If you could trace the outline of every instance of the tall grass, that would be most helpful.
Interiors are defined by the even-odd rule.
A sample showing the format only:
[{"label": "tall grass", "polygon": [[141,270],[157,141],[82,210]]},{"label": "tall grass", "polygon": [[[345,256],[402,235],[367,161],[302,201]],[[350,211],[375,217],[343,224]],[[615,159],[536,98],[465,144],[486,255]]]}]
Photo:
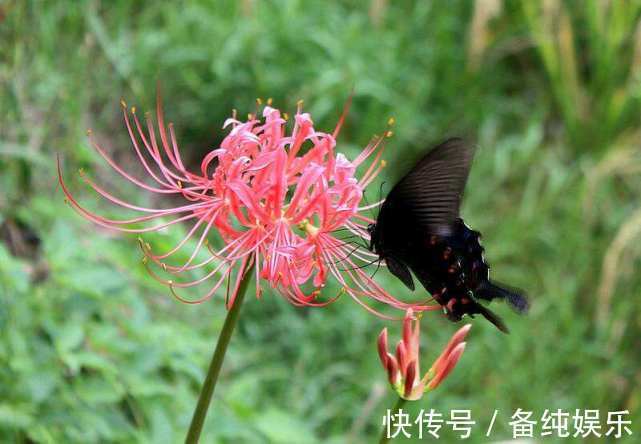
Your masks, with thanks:
[{"label": "tall grass", "polygon": [[[477,319],[460,370],[426,403],[411,408],[470,408],[479,425],[469,442],[487,442],[483,432],[495,407],[501,414],[492,437],[510,438],[509,415],[518,407],[540,414],[547,408],[630,409],[635,427],[641,419],[639,340],[641,330],[639,225],[639,9],[640,2],[545,2],[453,1],[445,9],[440,2],[203,1],[190,2],[4,2],[0,7],[0,216],[3,227],[0,248],[0,442],[174,442],[183,439],[210,351],[224,318],[221,300],[192,308],[175,303],[165,289],[152,283],[140,262],[133,237],[118,237],[84,223],[65,204],[55,185],[54,153],[62,153],[67,175],[80,166],[129,195],[88,147],[84,132],[90,127],[112,154],[127,164],[130,154],[119,112],[120,96],[140,109],[152,109],[156,80],[161,82],[168,116],[175,123],[183,149],[194,161],[220,141],[222,123],[234,107],[243,113],[253,111],[256,97],[273,97],[276,105],[291,110],[302,97],[320,129],[331,129],[352,88],[355,100],[338,147],[351,156],[394,115],[398,124],[388,149],[388,184],[431,143],[454,133],[472,136],[479,146],[464,204],[465,220],[481,231],[494,276],[528,290],[534,304],[530,316],[521,318],[499,305],[513,333],[505,337]],[[215,400],[220,407],[205,427],[203,442],[370,442],[378,433],[383,410],[393,401],[376,358],[375,336],[385,324],[346,299],[322,310],[299,310],[268,293],[259,302],[248,297]],[[436,315],[424,321],[426,353],[434,352],[456,327]],[[381,283],[401,297],[407,290],[381,271]],[[179,233],[148,237],[159,248],[173,244]],[[78,182],[72,185],[91,207],[101,206]],[[30,244],[28,232],[41,240]]]}]

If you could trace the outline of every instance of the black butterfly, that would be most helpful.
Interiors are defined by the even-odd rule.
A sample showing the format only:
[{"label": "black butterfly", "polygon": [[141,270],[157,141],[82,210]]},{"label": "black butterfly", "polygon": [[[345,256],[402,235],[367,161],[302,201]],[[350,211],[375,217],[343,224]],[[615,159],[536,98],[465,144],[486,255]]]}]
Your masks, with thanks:
[{"label": "black butterfly", "polygon": [[376,222],[368,227],[371,239],[369,248],[386,262],[388,269],[411,290],[415,289],[411,271],[426,289],[444,309],[450,321],[458,321],[465,315],[481,314],[503,332],[509,332],[501,318],[479,303],[478,299],[490,301],[496,298],[504,299],[520,313],[528,310],[528,300],[518,291],[489,280],[489,268],[484,258],[484,249],[479,242],[480,233],[467,226],[459,216],[460,203],[469,172],[474,152],[458,137],[446,141],[430,150],[391,190],[382,206]]}]

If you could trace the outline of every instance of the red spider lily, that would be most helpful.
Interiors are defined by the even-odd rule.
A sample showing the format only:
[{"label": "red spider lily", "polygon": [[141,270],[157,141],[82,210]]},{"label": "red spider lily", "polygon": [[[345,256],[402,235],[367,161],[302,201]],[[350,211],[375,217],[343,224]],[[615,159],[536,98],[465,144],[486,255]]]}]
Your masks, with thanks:
[{"label": "red spider lily", "polygon": [[378,352],[382,363],[388,374],[389,382],[401,397],[408,400],[416,400],[421,398],[425,392],[435,389],[453,370],[464,351],[467,342],[463,342],[471,327],[471,324],[467,324],[459,329],[451,338],[439,357],[435,361],[425,375],[420,380],[419,353],[419,344],[420,340],[419,321],[414,315],[412,309],[408,309],[403,322],[402,337],[397,346],[395,356],[388,352],[387,329],[383,329],[378,338]]},{"label": "red spider lily", "polygon": [[[90,135],[91,144],[115,171],[130,182],[151,193],[179,196],[184,203],[172,208],[150,208],[134,205],[113,195],[81,173],[84,181],[99,194],[114,204],[144,214],[137,217],[121,220],[108,219],[86,209],[73,197],[63,179],[59,163],[58,168],[60,183],[69,203],[86,218],[100,225],[126,232],[142,233],[159,230],[181,222],[192,222],[185,237],[168,251],[159,254],[141,240],[145,263],[154,277],[169,286],[173,295],[181,301],[192,304],[207,301],[226,281],[228,290],[227,305],[232,305],[242,277],[252,266],[256,276],[256,295],[261,295],[260,281],[265,280],[295,305],[325,305],[345,292],[371,311],[379,314],[362,300],[371,298],[400,309],[411,307],[418,311],[439,308],[431,305],[404,303],[391,296],[362,269],[365,264],[376,261],[377,257],[358,243],[370,241],[366,226],[374,220],[363,215],[362,211],[377,205],[361,206],[364,191],[385,165],[381,159],[386,135],[375,138],[354,161],[350,161],[343,155],[335,152],[336,138],[344,120],[345,112],[331,134],[316,131],[309,113],[302,113],[302,101],[298,106],[291,131],[287,131],[287,117],[269,104],[262,109],[262,120],[251,113],[246,121],[240,121],[234,113],[223,125],[230,130],[220,145],[203,157],[199,171],[190,171],[183,164],[172,124],[165,125],[159,96],[156,111],[157,129],[147,114],[144,127],[133,108],[129,111],[123,101],[123,116],[135,153],[153,186],[123,170]],[[329,273],[342,285],[339,294],[329,298],[321,298],[320,294]],[[177,290],[201,285],[210,285],[204,295],[193,301],[179,295]],[[183,263],[175,264],[173,257],[193,239],[196,245]],[[153,263],[165,274],[176,276],[200,272],[200,278],[189,280],[164,279],[152,267]],[[217,234],[224,245],[216,250],[208,240],[211,234]],[[356,169],[369,160],[361,179],[356,179]],[[350,240],[338,235],[348,231]]]}]

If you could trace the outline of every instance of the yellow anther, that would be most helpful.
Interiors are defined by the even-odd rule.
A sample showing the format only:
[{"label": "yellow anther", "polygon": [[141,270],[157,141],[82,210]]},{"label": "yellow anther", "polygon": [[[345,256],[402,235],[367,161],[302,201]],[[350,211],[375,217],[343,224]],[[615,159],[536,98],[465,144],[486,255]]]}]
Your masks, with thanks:
[{"label": "yellow anther", "polygon": [[143,258],[141,260],[142,263],[146,265],[148,262],[148,258],[147,256],[143,256]]},{"label": "yellow anther", "polygon": [[149,243],[147,241],[145,244],[146,249],[151,252],[151,247]]},{"label": "yellow anther", "polygon": [[161,267],[164,271],[167,271],[167,265],[164,263],[160,263]]},{"label": "yellow anther", "polygon": [[387,161],[383,159],[383,160],[380,161],[380,164],[382,168],[385,168],[387,164]]},{"label": "yellow anther", "polygon": [[86,133],[87,133],[88,136],[91,136],[92,135],[92,131],[91,129],[87,129]]},{"label": "yellow anther", "polygon": [[297,105],[298,107],[302,107],[304,103],[304,100],[303,99],[299,99],[297,102]]},{"label": "yellow anther", "polygon": [[127,105],[124,99],[122,98],[121,97],[120,102],[121,106],[126,109],[127,107]]},{"label": "yellow anther", "polygon": [[247,115],[247,119],[249,120],[253,120],[254,117],[253,114],[249,113]]},{"label": "yellow anther", "polygon": [[181,181],[179,180],[178,179],[177,184],[178,188],[181,189],[183,188],[183,185]]},{"label": "yellow anther", "polygon": [[308,235],[312,236],[316,236],[320,230],[312,224],[306,219],[304,219],[299,225],[299,229],[305,231]]},{"label": "yellow anther", "polygon": [[309,220],[308,219],[304,219],[298,224],[298,228],[302,230],[305,230],[306,227],[309,222]]},{"label": "yellow anther", "polygon": [[284,112],[283,115],[284,120],[287,121],[289,120],[289,116],[288,113]]},{"label": "yellow anther", "polygon": [[389,138],[393,136],[393,131],[389,130],[385,133],[385,136]]},{"label": "yellow anther", "polygon": [[387,122],[388,125],[391,126],[395,124],[395,119],[394,117],[390,117]]},{"label": "yellow anther", "polygon": [[132,106],[131,109],[132,114],[135,114],[137,109],[136,108],[135,106]]},{"label": "yellow anther", "polygon": [[272,105],[272,101],[273,102],[271,97],[267,99],[267,105],[270,106]]},{"label": "yellow anther", "polygon": [[168,280],[167,282],[168,286],[173,287],[174,283],[173,280]]},{"label": "yellow anther", "polygon": [[262,105],[262,99],[260,98],[256,98],[256,101],[257,105]]}]

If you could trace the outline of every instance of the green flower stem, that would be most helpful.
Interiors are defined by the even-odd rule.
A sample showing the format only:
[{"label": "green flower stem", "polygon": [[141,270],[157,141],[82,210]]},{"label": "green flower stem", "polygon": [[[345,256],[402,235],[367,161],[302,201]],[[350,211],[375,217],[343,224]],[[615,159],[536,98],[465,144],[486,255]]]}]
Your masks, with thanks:
[{"label": "green flower stem", "polygon": [[227,348],[236,324],[244,298],[248,284],[251,280],[253,265],[250,265],[246,270],[233,305],[228,312],[218,339],[215,350],[210,363],[207,375],[201,390],[196,408],[194,412],[185,442],[187,444],[193,444],[198,443],[201,432],[220,372],[225,356]]},{"label": "green flower stem", "polygon": [[[407,401],[407,400],[400,397],[399,397],[397,401],[391,411],[392,413],[393,414],[401,409]],[[387,428],[388,427],[384,426],[382,431],[380,441],[379,439],[379,444],[383,444],[388,442],[389,441],[389,437],[387,435]]]}]

